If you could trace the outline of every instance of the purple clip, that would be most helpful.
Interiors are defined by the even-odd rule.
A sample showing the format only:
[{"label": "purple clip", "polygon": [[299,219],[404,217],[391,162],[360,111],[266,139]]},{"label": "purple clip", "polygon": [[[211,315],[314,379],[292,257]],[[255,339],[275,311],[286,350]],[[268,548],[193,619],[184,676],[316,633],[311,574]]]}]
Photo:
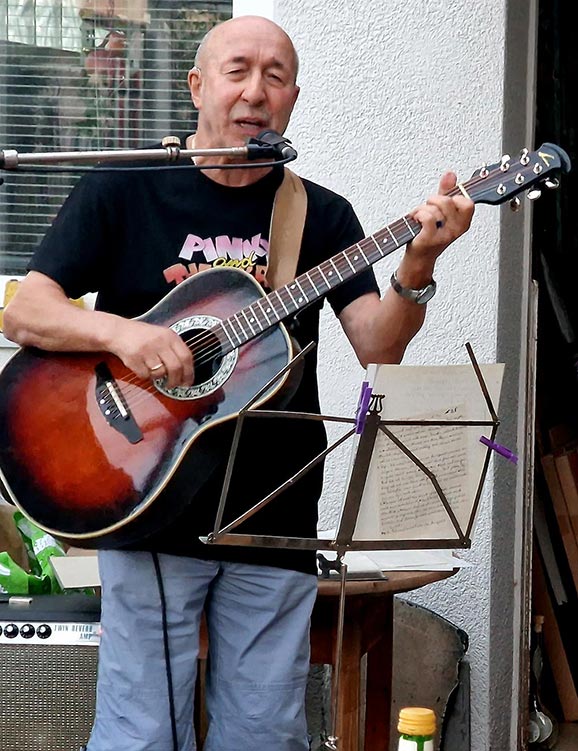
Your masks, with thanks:
[{"label": "purple clip", "polygon": [[513,452],[502,445],[494,442],[482,435],[479,440],[482,443],[491,449],[507,459],[513,463],[517,465],[518,461],[518,456],[513,453]]},{"label": "purple clip", "polygon": [[372,389],[367,381],[363,381],[356,414],[355,427],[356,434],[361,434],[364,428],[368,409],[372,393]]}]

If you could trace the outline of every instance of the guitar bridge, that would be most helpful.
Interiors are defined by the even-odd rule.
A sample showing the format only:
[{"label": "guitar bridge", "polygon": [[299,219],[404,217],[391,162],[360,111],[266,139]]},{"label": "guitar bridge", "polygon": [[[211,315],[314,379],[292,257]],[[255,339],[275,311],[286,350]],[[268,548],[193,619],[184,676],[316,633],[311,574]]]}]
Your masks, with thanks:
[{"label": "guitar bridge", "polygon": [[95,394],[98,406],[103,416],[109,425],[127,438],[130,443],[134,444],[143,440],[142,432],[135,421],[121,392],[107,364],[101,361],[95,368],[96,381]]}]

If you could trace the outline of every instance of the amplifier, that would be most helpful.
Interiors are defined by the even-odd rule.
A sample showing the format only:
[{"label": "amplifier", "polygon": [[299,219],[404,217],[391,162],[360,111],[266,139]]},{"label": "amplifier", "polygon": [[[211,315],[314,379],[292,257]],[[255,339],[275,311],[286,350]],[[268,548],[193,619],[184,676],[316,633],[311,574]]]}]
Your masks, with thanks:
[{"label": "amplifier", "polygon": [[93,723],[100,624],[100,600],[97,596],[69,594],[49,596],[13,597],[3,596],[0,606],[0,727],[0,747],[2,751],[79,751],[88,738]]}]

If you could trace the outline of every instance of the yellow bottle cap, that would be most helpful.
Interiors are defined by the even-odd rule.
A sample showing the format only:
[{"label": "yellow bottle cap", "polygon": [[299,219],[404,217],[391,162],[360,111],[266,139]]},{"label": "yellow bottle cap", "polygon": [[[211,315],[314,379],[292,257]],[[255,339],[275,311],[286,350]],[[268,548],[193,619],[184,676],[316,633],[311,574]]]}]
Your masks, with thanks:
[{"label": "yellow bottle cap", "polygon": [[436,726],[436,719],[434,711],[428,708],[416,707],[407,707],[401,709],[399,713],[398,732],[405,735],[427,736],[435,734]]}]

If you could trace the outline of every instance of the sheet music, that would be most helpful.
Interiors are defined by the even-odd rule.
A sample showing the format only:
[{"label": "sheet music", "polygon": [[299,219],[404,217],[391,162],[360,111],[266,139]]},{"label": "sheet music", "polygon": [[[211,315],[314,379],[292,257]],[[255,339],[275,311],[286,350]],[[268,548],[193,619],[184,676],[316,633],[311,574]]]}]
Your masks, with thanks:
[{"label": "sheet music", "polygon": [[[480,480],[487,449],[479,440],[482,435],[490,438],[492,426],[443,425],[385,426],[435,477],[449,505],[450,513],[446,509],[434,483],[410,457],[380,430],[375,445],[353,540],[445,539],[457,538],[458,533],[450,518],[452,512],[463,534],[466,530]],[[383,365],[378,367],[373,384],[373,393],[385,396],[381,415],[384,421],[418,419],[438,422],[453,421],[492,420],[491,416],[472,365],[454,366],[405,366]],[[480,365],[495,410],[498,404],[503,372],[503,364]]]}]

